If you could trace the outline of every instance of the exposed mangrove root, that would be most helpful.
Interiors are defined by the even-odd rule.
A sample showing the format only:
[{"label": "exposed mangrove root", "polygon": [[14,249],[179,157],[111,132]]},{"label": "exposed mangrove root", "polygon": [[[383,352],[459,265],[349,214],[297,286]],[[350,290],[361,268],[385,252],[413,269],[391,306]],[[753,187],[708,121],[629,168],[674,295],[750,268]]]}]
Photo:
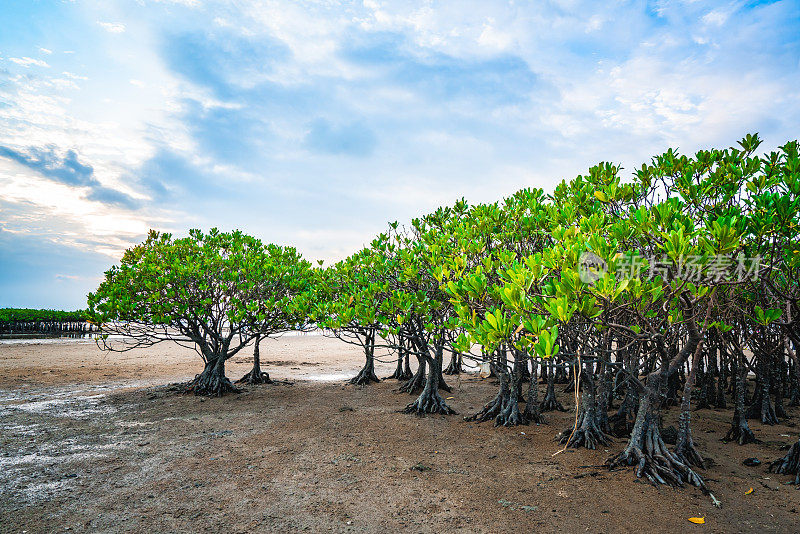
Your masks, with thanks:
[{"label": "exposed mangrove root", "polygon": [[551,373],[548,379],[546,392],[544,397],[539,406],[540,412],[555,411],[567,411],[558,400],[555,393],[553,370],[551,368]]},{"label": "exposed mangrove root", "polygon": [[508,388],[501,384],[501,389],[494,398],[484,405],[480,411],[470,416],[464,418],[465,421],[476,422],[484,422],[496,418],[502,410],[509,395]]},{"label": "exposed mangrove root", "polygon": [[238,380],[237,379],[236,384],[258,385],[259,384],[272,384],[273,382],[270,377],[268,373],[264,372],[255,372],[252,370]]},{"label": "exposed mangrove root", "polygon": [[241,384],[255,385],[260,384],[269,384],[273,383],[268,374],[268,373],[261,371],[260,362],[260,346],[261,336],[257,336],[254,343],[253,360],[253,367],[248,373],[235,382]]},{"label": "exposed mangrove root", "polygon": [[401,345],[398,351],[397,365],[393,374],[385,379],[408,380],[414,376],[410,369],[409,362],[409,356],[408,352],[404,347],[401,340]]},{"label": "exposed mangrove root", "polygon": [[425,387],[426,379],[425,375],[426,373],[426,365],[424,360],[420,359],[418,368],[415,374],[403,384],[399,387],[399,391],[412,394],[419,392]]},{"label": "exposed mangrove root", "polygon": [[785,456],[770,463],[768,470],[773,473],[785,475],[794,475],[794,479],[787,484],[797,485],[797,489],[800,489],[800,439],[798,442],[794,443]]},{"label": "exposed mangrove root", "polygon": [[393,379],[400,380],[406,380],[412,376],[404,377],[403,361],[403,357],[401,353],[397,360],[397,365],[392,375],[385,377],[385,380]]},{"label": "exposed mangrove root", "polygon": [[498,414],[495,418],[495,426],[504,426],[509,427],[528,424],[528,422],[524,415],[520,410],[516,395],[511,394],[507,399],[505,404]]},{"label": "exposed mangrove root", "polygon": [[596,449],[599,445],[606,446],[613,442],[610,436],[603,431],[596,420],[585,413],[579,417],[577,428],[570,427],[559,434],[558,438],[559,442],[569,448],[577,448],[584,447],[591,450]]},{"label": "exposed mangrove root", "polygon": [[348,383],[350,384],[364,386],[362,385],[367,385],[371,382],[380,382],[380,379],[376,375],[374,371],[374,364],[370,365],[370,362],[363,367],[357,375],[349,380]]},{"label": "exposed mangrove root", "polygon": [[415,401],[407,405],[403,412],[407,413],[411,413],[419,415],[428,414],[437,414],[453,415],[457,413],[448,406],[444,399],[439,394],[437,389],[432,387],[430,388],[426,387]]},{"label": "exposed mangrove root", "polygon": [[660,484],[674,486],[682,486],[686,483],[696,486],[707,492],[707,488],[701,476],[694,471],[690,466],[669,450],[660,435],[656,418],[649,415],[645,418],[644,427],[635,428],[627,447],[618,455],[609,459],[606,463],[610,470],[624,466],[635,466],[635,473],[638,478],[645,478],[656,487]]},{"label": "exposed mangrove root", "polygon": [[706,468],[706,461],[698,451],[694,443],[690,432],[684,441],[679,441],[675,450],[675,456],[684,463],[690,466],[702,468]]},{"label": "exposed mangrove root", "polygon": [[737,368],[735,372],[735,379],[730,382],[735,383],[734,406],[734,412],[731,427],[723,439],[726,442],[735,441],[740,445],[757,442],[755,437],[748,424],[745,409],[745,398],[746,394],[745,387],[745,378],[747,370],[744,364],[744,356],[737,344],[735,357],[739,360],[734,360]]},{"label": "exposed mangrove root", "polygon": [[735,412],[733,418],[732,425],[722,440],[726,442],[735,441],[740,445],[744,445],[750,443],[756,443],[758,442],[748,424],[747,419],[738,413]]},{"label": "exposed mangrove root", "polygon": [[[704,468],[706,463],[697,450],[694,444],[691,431],[691,404],[692,392],[697,379],[697,375],[702,363],[702,341],[695,350],[691,363],[690,371],[685,383],[681,403],[681,412],[679,418],[679,427],[675,452],[675,457],[686,465]],[[700,378],[701,384],[701,398],[707,400],[708,386],[708,379],[711,375],[710,371]]]},{"label": "exposed mangrove root", "polygon": [[541,424],[545,424],[545,419],[541,412],[538,397],[538,383],[537,370],[538,366],[535,360],[532,363],[532,371],[529,379],[528,392],[528,396],[523,417],[527,423]]},{"label": "exposed mangrove root", "polygon": [[371,382],[380,382],[380,379],[376,375],[374,369],[375,330],[372,330],[366,335],[364,344],[365,356],[365,363],[364,365],[357,375],[348,381],[349,384],[358,385],[362,386],[367,385]]},{"label": "exposed mangrove root", "polygon": [[236,393],[240,392],[224,374],[224,361],[221,357],[215,360],[209,360],[206,364],[204,371],[187,384],[186,393],[192,392],[196,395],[200,395],[220,397],[227,393]]},{"label": "exposed mangrove root", "polygon": [[523,417],[527,423],[540,424],[547,424],[545,416],[540,411],[538,403],[534,402],[528,402],[523,413]]},{"label": "exposed mangrove root", "polygon": [[788,404],[789,407],[795,407],[800,406],[800,389],[794,384],[791,389],[790,400]]},{"label": "exposed mangrove root", "polygon": [[769,385],[759,386],[754,393],[753,400],[746,413],[747,419],[759,419],[762,424],[773,425],[778,424],[779,420],[769,394]]}]

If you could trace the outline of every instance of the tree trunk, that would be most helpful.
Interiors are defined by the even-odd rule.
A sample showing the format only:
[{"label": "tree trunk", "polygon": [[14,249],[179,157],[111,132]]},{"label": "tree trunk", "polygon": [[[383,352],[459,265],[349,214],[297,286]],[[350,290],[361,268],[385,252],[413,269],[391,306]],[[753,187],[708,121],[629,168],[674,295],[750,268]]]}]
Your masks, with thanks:
[{"label": "tree trunk", "polygon": [[760,419],[762,424],[773,425],[779,422],[773,405],[770,397],[771,373],[769,368],[770,364],[767,353],[762,352],[758,355],[757,376],[757,383],[750,406],[747,411],[746,416],[749,419]]},{"label": "tree trunk", "polygon": [[349,380],[349,383],[355,385],[367,385],[371,382],[380,382],[380,379],[376,375],[374,369],[375,332],[374,330],[367,334],[365,341],[365,356],[366,360],[364,365],[360,371],[356,376]]},{"label": "tree trunk", "polygon": [[716,383],[717,384],[715,406],[721,409],[727,409],[726,390],[726,381],[729,375],[726,370],[727,366],[726,363],[728,359],[724,350],[720,335],[716,335],[715,338],[716,353],[718,354],[718,359],[719,363],[718,368],[719,370]]},{"label": "tree trunk", "polygon": [[539,363],[536,359],[531,359],[531,370],[529,380],[527,401],[523,415],[524,419],[530,423],[541,424],[545,424],[545,420],[541,412],[538,399],[538,390],[539,386],[537,374]]},{"label": "tree trunk", "polygon": [[521,370],[515,365],[509,378],[509,372],[507,367],[501,370],[510,386],[509,393],[504,404],[495,419],[495,426],[504,426],[509,427],[528,423],[519,408],[520,386],[522,381]]},{"label": "tree trunk", "polygon": [[702,360],[703,346],[704,344],[702,340],[698,345],[691,361],[690,371],[685,384],[681,404],[681,412],[679,418],[679,428],[677,441],[675,449],[675,455],[686,464],[704,468],[705,464],[704,460],[695,447],[692,437],[690,424],[691,418],[691,411],[690,413],[692,391],[696,378],[699,365]]},{"label": "tree trunk", "polygon": [[747,367],[744,362],[744,355],[740,347],[735,346],[732,364],[735,363],[736,374],[735,378],[734,403],[735,407],[731,427],[722,441],[735,441],[740,445],[756,442],[757,441],[753,433],[749,428],[746,416],[745,397],[746,393],[744,385],[747,372]]},{"label": "tree trunk", "polygon": [[423,357],[417,354],[416,356],[418,361],[418,368],[415,374],[398,389],[403,392],[414,394],[420,391],[424,388],[426,380],[425,378],[427,366],[426,361]]},{"label": "tree trunk", "polygon": [[607,445],[611,443],[611,439],[601,426],[598,410],[595,385],[591,363],[587,363],[585,370],[581,370],[581,394],[578,417],[574,426],[563,431],[559,437],[560,442],[570,448],[578,448],[582,446],[588,449],[596,449],[598,445]]},{"label": "tree trunk", "polygon": [[[710,362],[710,354],[707,368],[704,364],[704,361],[702,355],[696,369],[690,369],[690,376],[694,371],[695,375],[692,379],[693,381],[699,383],[699,392],[696,410],[711,408],[709,396],[710,387],[709,386],[709,380],[713,381],[713,375]],[[684,393],[686,390],[686,384],[684,384]],[[687,378],[687,384],[689,379]],[[683,399],[681,405],[683,405]]]},{"label": "tree trunk", "polygon": [[407,413],[413,413],[420,415],[427,413],[455,414],[456,412],[446,404],[445,400],[440,396],[438,392],[440,385],[443,345],[437,345],[435,357],[431,358],[426,352],[423,356],[428,366],[428,375],[423,390],[417,399],[403,410]]},{"label": "tree trunk", "polygon": [[449,375],[457,375],[463,372],[462,363],[462,357],[461,353],[456,352],[452,352],[450,361],[448,366],[443,372],[444,374]]},{"label": "tree trunk", "polygon": [[615,414],[609,417],[609,422],[613,428],[614,434],[620,437],[629,435],[633,427],[637,413],[637,408],[640,402],[639,392],[635,384],[631,379],[625,376],[625,385],[626,389],[625,394],[619,408]]},{"label": "tree trunk", "polygon": [[770,463],[768,470],[774,473],[788,475],[794,475],[794,479],[787,483],[800,486],[800,439],[797,442],[793,444],[785,456]]},{"label": "tree trunk", "polygon": [[618,455],[609,459],[606,463],[610,469],[626,465],[636,466],[635,473],[638,478],[644,477],[656,486],[660,484],[680,486],[687,482],[696,486],[706,489],[703,479],[685,463],[668,449],[661,436],[659,426],[661,407],[661,397],[666,371],[649,374],[646,383],[646,391],[641,395],[636,421],[626,448]]},{"label": "tree trunk", "polygon": [[514,365],[514,373],[518,373],[522,382],[530,380],[531,374],[528,365],[528,360],[526,356],[521,353],[521,351],[514,349],[515,358]]},{"label": "tree trunk", "polygon": [[558,410],[559,411],[566,411],[562,404],[556,399],[555,391],[556,373],[554,367],[554,363],[552,359],[548,359],[547,362],[548,369],[546,394],[540,405],[540,411],[543,412]]},{"label": "tree trunk", "polygon": [[196,376],[194,380],[189,383],[187,390],[192,392],[196,395],[221,396],[227,393],[240,392],[230,381],[225,375],[225,361],[226,359],[224,353],[207,356],[205,367],[202,373]]},{"label": "tree trunk", "polygon": [[773,390],[775,415],[779,418],[788,419],[788,414],[785,409],[783,401],[784,395],[785,394],[788,371],[785,359],[783,353],[779,351],[779,356],[780,360],[773,370]]},{"label": "tree trunk", "polygon": [[235,383],[241,383],[253,385],[258,384],[267,384],[272,383],[272,381],[267,373],[261,371],[260,362],[260,345],[261,337],[257,335],[254,342],[253,361],[253,367],[250,371]]},{"label": "tree trunk", "polygon": [[406,341],[404,339],[401,335],[399,342],[397,364],[396,368],[393,374],[386,379],[408,380],[413,377],[409,365],[409,356],[408,351],[405,346]]},{"label": "tree trunk", "polygon": [[[503,372],[498,368],[494,373],[500,377],[499,386],[499,390],[495,397],[483,406],[483,408],[477,413],[464,418],[467,421],[483,422],[497,417],[507,403],[510,393],[510,386],[507,373]],[[489,365],[493,368],[497,368],[497,364],[492,361]]]}]

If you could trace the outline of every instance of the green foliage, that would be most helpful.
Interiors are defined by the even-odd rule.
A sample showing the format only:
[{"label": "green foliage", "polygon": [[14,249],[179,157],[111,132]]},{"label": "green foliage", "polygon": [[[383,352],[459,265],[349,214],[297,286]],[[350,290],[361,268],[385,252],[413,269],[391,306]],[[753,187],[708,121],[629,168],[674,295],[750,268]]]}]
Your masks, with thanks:
[{"label": "green foliage", "polygon": [[[721,331],[728,329],[738,308],[765,326],[779,320],[774,311],[753,309],[765,296],[755,291],[766,277],[789,294],[799,294],[795,280],[800,262],[798,239],[800,200],[800,165],[796,141],[760,158],[754,155],[761,142],[756,135],[747,135],[736,148],[704,150],[690,157],[671,149],[637,170],[631,182],[622,181],[619,166],[604,162],[590,169],[587,175],[561,182],[550,196],[537,189],[524,189],[499,203],[470,206],[464,200],[412,221],[407,229],[395,223],[369,247],[327,270],[327,298],[318,300],[315,313],[321,324],[338,329],[378,328],[388,336],[403,334],[450,344],[451,349],[466,353],[476,344],[486,353],[501,345],[514,346],[542,358],[559,353],[559,327],[588,325],[597,330],[614,328],[627,337],[660,336],[697,317],[687,311],[706,307],[714,294],[713,325]],[[596,272],[589,283],[583,278],[581,258],[590,252],[605,269]],[[759,257],[760,269],[741,277],[745,258]]]},{"label": "green foliage", "polygon": [[86,321],[88,316],[86,310],[72,311],[66,311],[42,309],[1,308],[0,308],[0,323],[23,322],[82,322]]},{"label": "green foliage", "polygon": [[[127,334],[151,335],[150,327],[165,327],[158,339],[168,337],[189,339],[199,345],[204,352],[223,353],[245,344],[256,335],[264,336],[304,326],[307,322],[310,294],[315,274],[310,265],[292,248],[268,244],[238,231],[226,233],[213,229],[207,233],[192,229],[188,237],[177,239],[166,233],[151,232],[145,242],[126,251],[119,265],[111,268],[96,292],[89,295],[89,315],[93,321],[107,328],[111,325],[122,326]],[[129,325],[142,325],[141,329],[134,332]]]}]

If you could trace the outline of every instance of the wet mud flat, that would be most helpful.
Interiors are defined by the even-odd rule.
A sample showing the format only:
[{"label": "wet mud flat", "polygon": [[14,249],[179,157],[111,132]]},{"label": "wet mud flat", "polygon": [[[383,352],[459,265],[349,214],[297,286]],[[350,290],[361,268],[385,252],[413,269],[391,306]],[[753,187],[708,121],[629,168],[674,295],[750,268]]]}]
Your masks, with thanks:
[{"label": "wet mud flat", "polygon": [[[742,446],[720,442],[728,428],[732,411],[711,409],[693,412],[694,436],[700,450],[715,463],[702,472],[723,507],[719,510],[696,488],[656,488],[636,480],[630,469],[609,472],[602,464],[626,444],[623,438],[600,450],[561,450],[552,437],[571,424],[574,413],[546,413],[547,425],[504,428],[465,422],[461,416],[475,412],[496,393],[497,382],[468,375],[447,378],[453,389],[448,402],[460,415],[416,417],[397,412],[414,397],[397,392],[394,379],[364,387],[345,385],[340,377],[358,371],[360,354],[344,347],[321,361],[315,354],[339,348],[324,340],[298,340],[274,345],[274,352],[265,355],[270,373],[289,382],[245,388],[241,394],[212,399],[184,395],[168,385],[174,376],[190,376],[197,365],[191,354],[174,353],[139,355],[136,359],[116,361],[67,347],[0,348],[0,366],[6,366],[0,381],[0,532],[396,532],[655,532],[697,530],[707,532],[797,532],[800,492],[764,467],[742,466],[743,458],[775,459],[797,438],[798,409],[790,408],[790,419],[772,427],[750,422],[761,443]],[[233,378],[248,369],[245,357],[228,371]],[[667,410],[665,424],[675,424],[676,409]],[[559,392],[559,399],[571,410],[571,395]],[[705,517],[705,525],[691,525],[688,517]],[[379,368],[379,377],[391,374],[391,365]]]}]

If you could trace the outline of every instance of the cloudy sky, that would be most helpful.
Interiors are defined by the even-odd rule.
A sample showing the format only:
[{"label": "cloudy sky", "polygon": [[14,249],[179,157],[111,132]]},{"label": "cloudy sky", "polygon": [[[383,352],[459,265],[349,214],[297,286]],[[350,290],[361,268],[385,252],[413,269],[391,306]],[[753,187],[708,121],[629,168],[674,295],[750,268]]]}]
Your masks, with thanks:
[{"label": "cloudy sky", "polygon": [[133,0],[9,1],[0,10],[0,306],[78,308],[125,247],[142,240],[149,227],[182,234],[192,227],[238,228],[271,242],[294,245],[310,259],[335,260],[352,253],[393,220],[404,221],[463,196],[473,202],[492,201],[525,186],[550,187],[602,160],[622,163],[628,171],[671,145],[687,153],[699,148],[732,145],[747,132],[760,132],[768,149],[800,135],[800,2],[665,2],[380,1]]}]

